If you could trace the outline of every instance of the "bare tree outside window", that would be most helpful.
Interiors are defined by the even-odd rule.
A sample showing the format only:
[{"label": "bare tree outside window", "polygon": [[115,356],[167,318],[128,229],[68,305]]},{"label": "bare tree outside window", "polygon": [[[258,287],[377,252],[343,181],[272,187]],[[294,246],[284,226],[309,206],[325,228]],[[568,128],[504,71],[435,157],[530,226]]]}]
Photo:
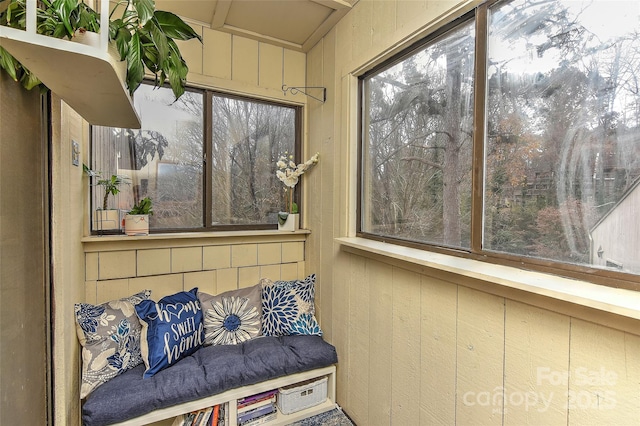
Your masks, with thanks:
[{"label": "bare tree outside window", "polygon": [[276,161],[284,151],[294,154],[296,135],[296,112],[294,108],[214,95],[212,103],[213,127],[212,142],[214,162],[212,176],[212,225],[229,224],[276,223],[277,213],[283,207],[283,187],[276,177]]},{"label": "bare tree outside window", "polygon": [[468,23],[459,27],[392,66],[374,73],[363,80],[364,103],[367,107],[363,119],[363,164],[362,231],[403,239],[455,247],[470,247],[470,218],[474,41],[474,24]]},{"label": "bare tree outside window", "polygon": [[[490,9],[489,27],[486,173],[484,243],[485,249],[578,264],[606,266],[608,260],[636,273],[640,272],[640,259],[637,255],[639,232],[634,211],[640,207],[633,194],[640,175],[640,11],[637,2],[551,1],[518,0],[499,4]],[[636,207],[620,205],[625,199]]]},{"label": "bare tree outside window", "polygon": [[[150,220],[151,230],[199,230],[222,226],[277,226],[277,213],[284,205],[283,188],[275,174],[277,160],[284,151],[296,156],[296,141],[298,136],[299,108],[219,94],[202,90],[188,89],[177,102],[169,88],[142,85],[135,94],[134,103],[142,123],[142,129],[123,129],[92,126],[92,158],[91,169],[107,176],[114,174],[125,177],[129,185],[122,185],[120,193],[110,201],[109,207],[127,211],[134,203],[147,196],[152,199],[154,214]],[[98,188],[92,187],[92,198],[94,206],[103,195]],[[211,134],[210,140],[205,140],[205,122],[210,122]],[[210,116],[205,116],[205,99],[211,99]],[[206,167],[206,158],[210,159],[211,167]],[[205,211],[209,205],[212,211]]]}]

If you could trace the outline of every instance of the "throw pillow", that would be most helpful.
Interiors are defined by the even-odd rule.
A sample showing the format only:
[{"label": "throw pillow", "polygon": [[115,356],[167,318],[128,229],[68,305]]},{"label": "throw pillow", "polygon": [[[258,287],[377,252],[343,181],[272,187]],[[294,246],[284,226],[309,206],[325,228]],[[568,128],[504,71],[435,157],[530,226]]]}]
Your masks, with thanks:
[{"label": "throw pillow", "polygon": [[84,303],[78,303],[74,305],[77,335],[82,348],[82,379],[80,391],[80,397],[85,398],[97,387],[124,372],[142,363],[140,344],[141,326],[136,313],[134,305],[150,297],[151,291],[146,290],[126,298],[112,301],[99,305]]},{"label": "throw pillow", "polygon": [[204,330],[205,334],[204,345],[228,345],[237,344],[261,335],[262,310],[261,297],[262,290],[260,284],[251,287],[228,291],[215,296],[204,293],[198,293],[198,297],[201,303],[204,317]]},{"label": "throw pillow", "polygon": [[315,316],[314,300],[315,294],[315,273],[302,280],[286,281],[279,281],[273,282],[267,279],[261,280],[262,290],[262,304],[263,314],[262,331],[265,336],[300,335],[323,335]]},{"label": "throw pillow", "polygon": [[203,335],[202,312],[197,296],[197,287],[189,291],[183,291],[163,298],[156,302],[147,299],[136,305],[136,311],[142,325],[141,342],[141,349],[142,357],[146,367],[143,377],[148,379],[161,370],[194,353],[203,344]]}]

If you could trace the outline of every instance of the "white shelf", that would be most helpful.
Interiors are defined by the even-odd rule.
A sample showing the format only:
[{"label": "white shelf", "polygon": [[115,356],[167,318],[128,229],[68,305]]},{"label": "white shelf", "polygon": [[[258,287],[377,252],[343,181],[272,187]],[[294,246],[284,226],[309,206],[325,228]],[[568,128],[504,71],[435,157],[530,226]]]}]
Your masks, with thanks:
[{"label": "white shelf", "polygon": [[336,366],[331,366],[294,374],[262,382],[252,385],[229,390],[219,394],[157,410],[142,416],[119,423],[116,426],[129,426],[149,424],[176,417],[180,415],[219,404],[228,403],[229,426],[237,426],[237,400],[244,397],[317,378],[327,376],[327,400],[321,404],[287,415],[278,412],[277,418],[267,423],[268,426],[285,425],[335,408]]},{"label": "white shelf", "polygon": [[[92,46],[41,35],[35,32],[35,10],[29,11],[36,4],[30,1],[27,4],[27,31],[0,26],[0,45],[4,48],[33,73],[53,92],[62,99],[91,124],[128,128],[140,128],[141,124],[125,85],[126,65],[107,46],[105,33],[99,47]],[[106,19],[104,27],[109,27]]]}]

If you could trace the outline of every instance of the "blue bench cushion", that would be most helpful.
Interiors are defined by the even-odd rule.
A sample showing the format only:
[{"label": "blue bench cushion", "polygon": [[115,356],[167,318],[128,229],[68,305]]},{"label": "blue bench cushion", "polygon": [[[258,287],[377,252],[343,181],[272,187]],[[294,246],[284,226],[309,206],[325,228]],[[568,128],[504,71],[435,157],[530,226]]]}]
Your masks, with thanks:
[{"label": "blue bench cushion", "polygon": [[140,365],[110,380],[93,391],[84,402],[82,409],[82,418],[84,426],[102,426],[124,421],[159,409],[221,393],[230,389],[251,385],[271,379],[327,366],[337,363],[336,349],[319,336],[311,335],[294,335],[296,336],[259,337],[237,345],[216,345],[203,347],[190,356],[148,378],[143,379],[144,365]]}]

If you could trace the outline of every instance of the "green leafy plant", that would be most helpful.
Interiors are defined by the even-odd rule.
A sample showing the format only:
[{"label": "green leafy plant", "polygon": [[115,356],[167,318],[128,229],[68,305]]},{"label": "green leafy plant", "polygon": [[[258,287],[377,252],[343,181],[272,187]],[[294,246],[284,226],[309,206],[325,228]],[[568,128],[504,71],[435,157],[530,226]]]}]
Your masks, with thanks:
[{"label": "green leafy plant", "polygon": [[108,203],[108,199],[109,195],[116,196],[120,191],[120,185],[125,184],[129,184],[127,176],[112,175],[107,178],[101,178],[99,172],[93,171],[83,164],[83,169],[85,173],[91,177],[95,177],[98,179],[95,183],[96,186],[102,186],[104,189],[104,194],[102,206],[102,210],[107,210]]},{"label": "green leafy plant", "polygon": [[129,212],[129,214],[134,215],[145,215],[143,214],[153,215],[152,204],[150,197],[146,197],[142,199],[136,204],[135,204]]},{"label": "green leafy plant", "polygon": [[[184,93],[188,68],[182,57],[175,40],[187,40],[195,38],[202,42],[201,38],[192,28],[176,15],[170,12],[155,10],[155,0],[124,0],[117,3],[110,13],[109,40],[115,43],[121,60],[126,61],[127,65],[126,83],[130,94],[134,93],[144,78],[146,69],[154,75],[154,84],[159,87],[168,81],[177,100]],[[37,9],[37,30],[39,34],[60,38],[72,39],[78,31],[98,32],[100,28],[100,15],[81,0],[41,0]],[[43,87],[41,81],[4,49],[0,46],[0,65],[15,81],[19,81],[25,88],[30,89],[39,86]],[[26,29],[26,15],[25,0],[8,0],[10,2],[4,11],[0,12],[0,25],[21,29]],[[118,19],[111,20],[114,14],[121,9],[122,13]]]}]

